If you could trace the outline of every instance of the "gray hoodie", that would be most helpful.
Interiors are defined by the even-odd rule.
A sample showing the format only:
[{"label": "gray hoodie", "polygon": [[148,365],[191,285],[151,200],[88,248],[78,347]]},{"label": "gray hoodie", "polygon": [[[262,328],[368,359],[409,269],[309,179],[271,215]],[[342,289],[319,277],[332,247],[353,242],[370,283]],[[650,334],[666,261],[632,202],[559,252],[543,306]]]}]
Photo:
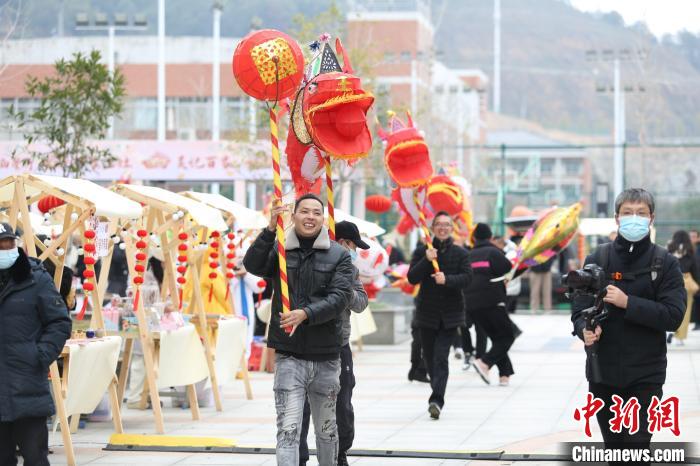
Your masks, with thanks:
[{"label": "gray hoodie", "polygon": [[368,297],[364,288],[364,287],[359,279],[359,272],[357,268],[353,266],[354,272],[353,291],[349,306],[347,308],[342,314],[342,346],[348,345],[351,332],[351,325],[350,320],[351,312],[362,313],[368,305]]}]

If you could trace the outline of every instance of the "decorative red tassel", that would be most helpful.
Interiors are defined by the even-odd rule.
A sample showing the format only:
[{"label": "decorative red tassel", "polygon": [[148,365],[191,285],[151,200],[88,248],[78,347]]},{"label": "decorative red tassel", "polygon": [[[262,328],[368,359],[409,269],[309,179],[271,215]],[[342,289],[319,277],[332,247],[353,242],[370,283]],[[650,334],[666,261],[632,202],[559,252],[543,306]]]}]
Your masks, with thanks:
[{"label": "decorative red tassel", "polygon": [[208,302],[211,303],[213,294],[213,282],[210,286],[209,294],[208,298]]},{"label": "decorative red tassel", "polygon": [[225,298],[225,300],[227,300],[229,296],[230,288],[230,284],[227,284]]},{"label": "decorative red tassel", "polygon": [[134,309],[134,313],[136,313],[138,309],[140,294],[140,288],[137,288],[134,297],[134,303],[133,307]]},{"label": "decorative red tassel", "polygon": [[184,288],[180,287],[179,292],[179,311],[181,311],[183,306],[183,289]]},{"label": "decorative red tassel", "polygon": [[87,309],[88,301],[88,296],[86,295],[84,300],[80,311],[77,315],[76,318],[78,320],[83,320],[84,317]]}]

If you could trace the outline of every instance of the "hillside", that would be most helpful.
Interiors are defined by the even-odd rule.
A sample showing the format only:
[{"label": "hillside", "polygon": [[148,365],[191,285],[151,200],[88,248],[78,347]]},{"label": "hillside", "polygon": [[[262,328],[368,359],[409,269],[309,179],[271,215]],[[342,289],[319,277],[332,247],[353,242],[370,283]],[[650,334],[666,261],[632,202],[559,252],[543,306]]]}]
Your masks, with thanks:
[{"label": "hillside", "polygon": [[[598,93],[595,87],[612,85],[612,63],[586,61],[585,52],[590,49],[618,48],[648,50],[647,59],[626,62],[623,67],[623,83],[636,89],[641,86],[645,90],[626,94],[628,140],[693,137],[700,133],[700,35],[684,34],[682,43],[667,40],[659,41],[641,25],[626,27],[617,13],[598,15],[578,11],[563,0],[502,0],[502,111],[507,114],[533,120],[546,127],[586,134],[612,134],[612,92]],[[492,70],[493,23],[492,2],[487,0],[433,0],[433,20],[436,25],[436,50],[440,59],[455,67],[481,68],[490,75]],[[236,0],[226,2],[222,22],[222,33],[227,36],[242,36],[249,30],[252,18],[258,18],[262,26],[289,30],[292,16],[301,13],[309,17],[316,15],[329,4],[331,0]],[[166,27],[168,35],[207,35],[211,33],[211,0],[167,0]],[[78,11],[99,10],[110,13],[116,11],[147,13],[150,33],[156,32],[156,1],[142,2],[135,0],[64,0],[65,34],[72,34],[73,19]],[[60,0],[25,0],[26,12],[22,33],[24,37],[55,34]],[[346,9],[346,2],[339,0],[337,4]]]}]

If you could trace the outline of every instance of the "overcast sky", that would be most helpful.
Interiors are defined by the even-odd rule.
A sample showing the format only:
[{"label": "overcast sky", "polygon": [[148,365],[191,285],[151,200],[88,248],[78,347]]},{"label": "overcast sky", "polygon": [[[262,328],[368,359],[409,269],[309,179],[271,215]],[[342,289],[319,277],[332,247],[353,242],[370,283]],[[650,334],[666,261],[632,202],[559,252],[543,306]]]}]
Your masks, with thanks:
[{"label": "overcast sky", "polygon": [[683,29],[696,33],[700,32],[700,0],[570,0],[571,4],[580,10],[589,11],[616,11],[621,14],[627,24],[631,24],[641,20],[646,22],[652,33],[659,37],[667,33],[673,34]]}]

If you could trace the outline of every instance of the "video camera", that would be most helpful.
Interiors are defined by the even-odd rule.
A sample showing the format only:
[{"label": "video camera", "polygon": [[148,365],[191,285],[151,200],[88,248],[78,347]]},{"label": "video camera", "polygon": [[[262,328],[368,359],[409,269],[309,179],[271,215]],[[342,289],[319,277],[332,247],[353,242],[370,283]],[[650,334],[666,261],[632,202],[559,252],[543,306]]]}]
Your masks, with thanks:
[{"label": "video camera", "polygon": [[[593,332],[598,325],[608,317],[608,311],[603,300],[606,295],[608,282],[604,269],[596,264],[587,264],[581,269],[572,271],[563,277],[563,283],[570,288],[567,297],[574,298],[580,296],[590,296],[594,298],[594,305],[581,311],[585,318],[586,325],[585,329]],[[595,384],[602,381],[597,351],[597,342],[592,345],[585,348],[587,352],[591,366],[592,380]]]}]

